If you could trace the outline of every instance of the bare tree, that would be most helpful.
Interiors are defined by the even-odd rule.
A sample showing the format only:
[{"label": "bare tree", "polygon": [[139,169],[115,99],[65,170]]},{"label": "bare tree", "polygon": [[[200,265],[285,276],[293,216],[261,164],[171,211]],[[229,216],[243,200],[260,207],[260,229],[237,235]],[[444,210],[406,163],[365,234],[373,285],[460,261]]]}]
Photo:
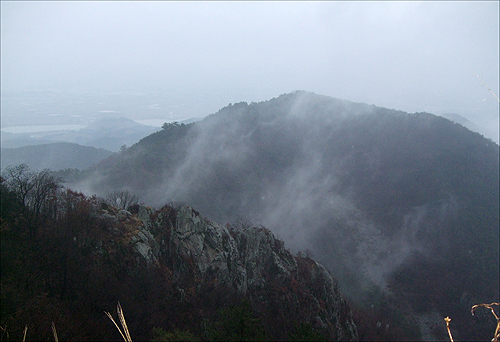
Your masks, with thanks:
[{"label": "bare tree", "polygon": [[55,202],[57,199],[57,192],[61,187],[58,179],[53,176],[51,171],[47,169],[39,172],[33,171],[25,164],[7,167],[5,173],[5,184],[15,195],[18,201],[22,206],[22,214],[28,225],[31,234],[35,234],[41,223],[47,218],[56,214],[53,211]]},{"label": "bare tree", "polygon": [[139,203],[140,199],[141,198],[137,195],[133,194],[127,190],[123,190],[121,191],[117,191],[110,193],[106,196],[106,200],[109,204],[119,208],[127,209],[129,206],[134,205]]},{"label": "bare tree", "polygon": [[244,230],[253,227],[254,225],[250,219],[246,217],[239,215],[236,219],[231,225],[231,227],[237,230]]}]

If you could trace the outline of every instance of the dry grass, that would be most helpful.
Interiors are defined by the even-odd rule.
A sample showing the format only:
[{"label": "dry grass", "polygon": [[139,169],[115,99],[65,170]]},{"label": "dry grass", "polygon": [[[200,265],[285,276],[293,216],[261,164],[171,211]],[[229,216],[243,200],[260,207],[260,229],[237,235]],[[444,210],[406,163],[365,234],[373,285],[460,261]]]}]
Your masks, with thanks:
[{"label": "dry grass", "polygon": [[451,320],[449,317],[447,317],[443,320],[445,320],[447,325],[447,329],[449,336],[451,342],[454,342],[450,329],[449,324]]},{"label": "dry grass", "polygon": [[483,77],[478,76],[477,73],[475,73],[476,77],[481,80],[482,84],[491,92],[496,99],[500,102],[500,99],[491,89],[484,81],[482,78]]},{"label": "dry grass", "polygon": [[[500,342],[500,320],[499,316],[495,313],[493,306],[500,306],[500,303],[492,303],[490,304],[480,304],[472,306],[471,311],[472,315],[474,315],[475,311],[478,307],[482,307],[489,308],[494,316],[497,322],[497,325],[495,331],[494,336],[491,342]],[[453,339],[449,326],[449,322],[452,320],[448,317],[447,316],[444,320],[446,321],[448,333],[450,338],[450,342],[454,342]]]},{"label": "dry grass", "polygon": [[[105,313],[110,319],[114,324],[120,333],[125,342],[132,342],[132,340],[125,319],[122,308],[118,301],[117,307],[117,311],[118,315],[123,331],[118,325],[110,313],[105,311]],[[52,322],[51,327],[55,342],[59,342],[57,331],[54,322]],[[4,335],[9,339],[9,334],[6,326],[5,328],[0,326],[0,328],[2,331],[2,340]],[[22,342],[25,342],[28,328],[27,324],[24,329],[23,334]]]},{"label": "dry grass", "polygon": [[[54,322],[52,322],[52,330],[55,341],[55,342],[59,342],[57,333],[56,328]],[[25,329],[24,327],[22,342],[26,342],[26,338],[28,327],[29,326],[25,325]],[[3,339],[3,334],[6,334],[7,340],[9,339],[9,335],[7,331],[7,328],[0,327],[1,328],[3,332],[2,337]]]},{"label": "dry grass", "polygon": [[481,304],[475,305],[471,308],[471,312],[473,316],[475,313],[475,311],[478,307],[482,307],[489,308],[494,316],[497,322],[497,324],[492,342],[499,342],[500,340],[500,321],[499,317],[495,312],[493,308],[493,306],[500,306],[500,303],[493,303],[489,304]]},{"label": "dry grass", "polygon": [[120,328],[109,312],[105,312],[105,313],[115,325],[125,342],[132,342],[132,340],[124,317],[122,308],[119,302],[118,301],[117,308],[117,313],[121,324],[123,329],[123,332]]},{"label": "dry grass", "polygon": [[54,322],[52,322],[52,326],[51,324],[53,334],[54,336],[55,342],[59,342],[57,333],[56,328]]}]

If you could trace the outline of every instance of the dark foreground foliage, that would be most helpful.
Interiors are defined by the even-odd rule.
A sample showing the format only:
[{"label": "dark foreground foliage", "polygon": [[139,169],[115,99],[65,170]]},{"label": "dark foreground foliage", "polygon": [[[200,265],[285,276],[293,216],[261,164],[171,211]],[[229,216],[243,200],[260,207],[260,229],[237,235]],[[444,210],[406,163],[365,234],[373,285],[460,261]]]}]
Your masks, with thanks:
[{"label": "dark foreground foliage", "polygon": [[[268,287],[250,293],[252,300],[227,287],[219,286],[198,278],[194,269],[187,268],[174,273],[175,256],[165,255],[153,266],[132,251],[131,237],[143,223],[132,212],[137,212],[138,204],[132,205],[126,219],[116,220],[123,210],[110,205],[100,198],[87,196],[62,187],[49,171],[34,172],[22,165],[8,170],[1,184],[1,313],[2,341],[22,339],[26,326],[26,340],[54,340],[53,323],[57,330],[58,339],[62,341],[102,340],[117,341],[122,339],[120,333],[106,317],[105,312],[113,312],[118,301],[125,312],[128,328],[134,341],[149,340],[214,340],[218,341],[245,340],[325,340],[332,337],[322,335],[312,323],[303,319],[303,309],[311,310],[309,291],[318,292],[323,291],[311,276],[310,268],[317,264],[308,258],[298,258],[298,273],[289,283],[270,282]],[[168,239],[169,229],[176,219],[176,209],[169,205],[154,213],[161,216],[165,226],[156,237],[159,241]],[[292,310],[279,303],[302,303]],[[350,309],[346,306],[341,308],[347,313]],[[272,279],[272,274],[266,275],[266,279]]]}]

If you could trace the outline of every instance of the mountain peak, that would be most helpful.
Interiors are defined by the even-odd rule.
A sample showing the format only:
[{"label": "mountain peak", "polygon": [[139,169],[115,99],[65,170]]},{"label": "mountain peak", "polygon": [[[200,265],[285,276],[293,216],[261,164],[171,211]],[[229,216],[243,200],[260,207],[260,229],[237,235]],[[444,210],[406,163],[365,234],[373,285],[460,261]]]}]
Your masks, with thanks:
[{"label": "mountain peak", "polygon": [[[420,307],[431,292],[441,314],[445,315],[457,314],[458,308],[449,305],[460,299],[463,293],[474,293],[477,298],[498,298],[498,282],[487,281],[491,272],[498,272],[498,180],[498,145],[445,118],[427,113],[409,114],[401,111],[346,101],[299,90],[260,103],[241,103],[228,106],[194,124],[173,126],[144,139],[114,161],[96,170],[94,179],[82,183],[101,194],[126,186],[152,204],[161,205],[165,199],[187,203],[218,222],[231,222],[240,217],[249,217],[280,235],[292,250],[311,249],[337,277],[347,296],[364,306],[372,297],[371,289],[378,289],[381,302],[387,303],[393,294],[400,303],[386,309],[396,317],[400,305],[414,309],[402,331],[409,331],[410,318],[435,309]],[[469,279],[461,291],[442,295],[442,289],[449,285],[449,279]],[[479,332],[466,329],[470,339],[479,339]],[[432,287],[418,280],[427,278],[435,279]],[[444,271],[437,275],[433,273],[434,262]],[[476,277],[470,277],[470,269],[476,269]]]}]

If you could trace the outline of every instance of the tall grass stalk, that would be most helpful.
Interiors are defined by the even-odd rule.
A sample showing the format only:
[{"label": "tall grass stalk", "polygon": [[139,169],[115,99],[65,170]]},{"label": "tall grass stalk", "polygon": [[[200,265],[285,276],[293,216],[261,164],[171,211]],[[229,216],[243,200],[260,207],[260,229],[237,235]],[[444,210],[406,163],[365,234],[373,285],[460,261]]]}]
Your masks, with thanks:
[{"label": "tall grass stalk", "polygon": [[122,308],[119,302],[118,301],[117,308],[117,313],[121,324],[123,328],[123,333],[122,331],[110,313],[105,311],[105,313],[115,325],[125,342],[132,342],[132,340],[125,319]]},{"label": "tall grass stalk", "polygon": [[[482,307],[489,308],[494,316],[497,322],[497,325],[495,331],[494,336],[491,342],[500,342],[500,318],[496,313],[494,310],[493,306],[500,306],[500,303],[492,303],[490,304],[479,304],[472,306],[471,310],[471,314],[475,316],[475,311],[478,307]],[[450,330],[449,323],[452,320],[448,317],[447,316],[444,320],[446,321],[448,333],[450,338],[450,341],[453,342],[453,338]]]},{"label": "tall grass stalk", "polygon": [[57,333],[55,325],[53,321],[52,322],[52,326],[51,324],[53,334],[54,336],[55,342],[59,342]]},{"label": "tall grass stalk", "polygon": [[475,311],[478,307],[482,307],[489,308],[494,316],[497,322],[497,324],[496,328],[492,342],[499,342],[500,340],[500,319],[498,315],[494,312],[493,306],[500,306],[500,303],[493,303],[489,304],[481,304],[475,305],[471,308],[471,312],[473,316],[475,313]]},{"label": "tall grass stalk", "polygon": [[451,342],[454,342],[450,329],[449,322],[452,320],[448,317],[447,317],[443,320],[445,320],[447,325],[447,329],[449,336]]},{"label": "tall grass stalk", "polygon": [[481,81],[486,88],[491,92],[496,99],[500,102],[500,98],[492,91],[490,87],[486,84],[482,78],[483,77],[481,77],[477,75],[479,74],[475,73],[476,77],[481,80]]}]

